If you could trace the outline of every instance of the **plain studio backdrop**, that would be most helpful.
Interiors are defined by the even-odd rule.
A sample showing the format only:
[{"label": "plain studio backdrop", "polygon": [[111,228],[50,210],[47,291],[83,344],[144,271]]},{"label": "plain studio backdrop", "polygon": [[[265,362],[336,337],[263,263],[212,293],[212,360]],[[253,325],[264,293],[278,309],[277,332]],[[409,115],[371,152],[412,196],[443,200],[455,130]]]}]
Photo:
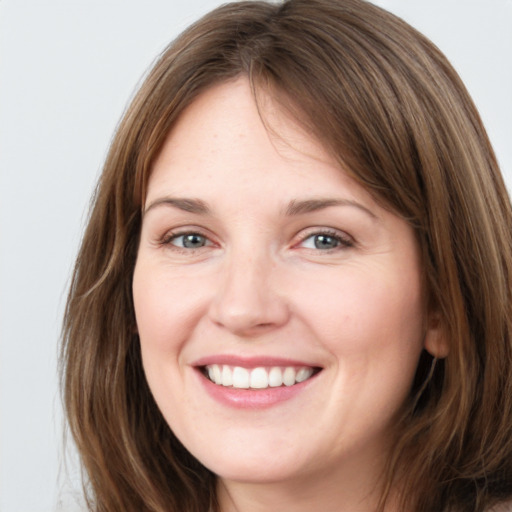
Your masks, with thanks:
[{"label": "plain studio backdrop", "polygon": [[[0,0],[0,427],[0,512],[41,512],[82,510],[75,500],[80,494],[79,466],[72,456],[64,466],[62,417],[57,376],[57,356],[60,325],[71,270],[87,214],[88,201],[101,168],[113,131],[140,78],[169,41],[198,17],[221,3],[217,0],[46,0]],[[510,189],[512,185],[512,0],[382,0],[374,2],[397,14],[431,38],[450,59],[466,83],[483,117]]]}]

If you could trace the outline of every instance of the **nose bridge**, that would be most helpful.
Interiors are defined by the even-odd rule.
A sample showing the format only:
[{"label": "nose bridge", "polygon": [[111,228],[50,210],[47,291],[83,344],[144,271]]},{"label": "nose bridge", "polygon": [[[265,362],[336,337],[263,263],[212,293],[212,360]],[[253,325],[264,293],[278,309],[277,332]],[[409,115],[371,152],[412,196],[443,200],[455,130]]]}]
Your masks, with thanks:
[{"label": "nose bridge", "polygon": [[252,335],[281,325],[286,322],[289,314],[286,298],[280,293],[276,276],[278,271],[275,259],[267,248],[260,246],[256,247],[252,244],[241,244],[230,250],[226,257],[219,279],[219,286],[211,307],[211,314],[214,322],[239,335]]}]

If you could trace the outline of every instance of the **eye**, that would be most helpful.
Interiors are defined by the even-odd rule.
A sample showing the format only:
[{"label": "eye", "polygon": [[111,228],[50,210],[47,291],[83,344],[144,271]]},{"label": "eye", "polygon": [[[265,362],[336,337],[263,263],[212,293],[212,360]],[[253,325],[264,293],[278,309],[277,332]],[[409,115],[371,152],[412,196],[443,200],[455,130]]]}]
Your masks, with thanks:
[{"label": "eye", "polygon": [[300,246],[307,249],[311,249],[325,251],[350,247],[354,245],[353,241],[347,236],[340,233],[321,232],[319,233],[314,233],[304,238],[300,244]]},{"label": "eye", "polygon": [[211,245],[210,240],[205,236],[198,233],[190,232],[191,233],[176,234],[172,234],[164,240],[164,243],[172,245],[182,249],[199,249],[203,247]]}]

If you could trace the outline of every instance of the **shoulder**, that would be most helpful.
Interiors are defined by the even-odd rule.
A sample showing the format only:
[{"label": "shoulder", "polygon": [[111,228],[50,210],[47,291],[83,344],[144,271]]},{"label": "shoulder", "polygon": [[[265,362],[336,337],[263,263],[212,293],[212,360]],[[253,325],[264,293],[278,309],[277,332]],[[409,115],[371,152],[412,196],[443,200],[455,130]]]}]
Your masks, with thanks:
[{"label": "shoulder", "polygon": [[502,503],[493,507],[486,512],[512,512],[512,501],[508,501],[510,502]]}]

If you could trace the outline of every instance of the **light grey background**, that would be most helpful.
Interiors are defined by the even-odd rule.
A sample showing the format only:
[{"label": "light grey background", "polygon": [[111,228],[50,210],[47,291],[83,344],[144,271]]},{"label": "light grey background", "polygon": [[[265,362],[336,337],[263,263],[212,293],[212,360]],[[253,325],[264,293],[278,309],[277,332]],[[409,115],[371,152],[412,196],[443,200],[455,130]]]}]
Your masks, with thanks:
[{"label": "light grey background", "polygon": [[[77,461],[63,471],[62,425],[56,364],[58,337],[69,274],[85,220],[87,204],[117,122],[139,79],[158,53],[175,35],[201,14],[221,3],[217,0],[81,0],[0,0],[0,416],[0,512],[42,512],[79,510],[72,497],[80,494]],[[431,38],[451,58],[478,105],[510,187],[512,178],[512,0],[382,0],[374,2],[400,15]]]}]

